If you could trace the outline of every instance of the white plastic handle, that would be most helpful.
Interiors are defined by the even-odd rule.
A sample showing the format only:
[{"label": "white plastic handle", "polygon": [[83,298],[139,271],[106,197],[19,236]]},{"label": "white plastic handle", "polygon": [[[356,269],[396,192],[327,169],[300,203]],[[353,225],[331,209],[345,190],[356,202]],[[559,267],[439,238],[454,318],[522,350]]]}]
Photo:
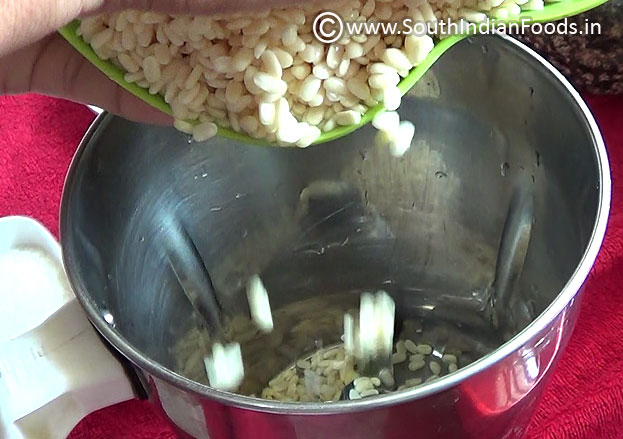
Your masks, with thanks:
[{"label": "white plastic handle", "polygon": [[[132,387],[121,365],[106,348],[87,319],[85,313],[70,290],[65,296],[51,299],[43,297],[30,303],[28,309],[18,310],[12,317],[19,327],[20,317],[29,313],[40,317],[37,321],[10,336],[0,334],[0,439],[64,439],[80,420],[93,411],[134,397]],[[56,262],[64,276],[60,246],[48,230],[34,220],[24,217],[0,217],[0,255],[14,248],[36,248],[43,251]],[[12,297],[0,297],[0,306],[7,303]],[[41,295],[48,291],[42,287]]]}]

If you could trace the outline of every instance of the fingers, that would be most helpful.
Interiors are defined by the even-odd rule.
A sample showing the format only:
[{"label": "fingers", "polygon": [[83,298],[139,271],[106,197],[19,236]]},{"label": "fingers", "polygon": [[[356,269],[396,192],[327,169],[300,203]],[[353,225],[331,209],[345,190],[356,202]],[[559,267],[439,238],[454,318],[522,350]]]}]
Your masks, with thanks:
[{"label": "fingers", "polygon": [[101,8],[106,0],[30,0],[26,1],[0,0],[0,57],[22,48],[53,32],[79,16],[91,13]]},{"label": "fingers", "polygon": [[20,93],[31,91],[64,98],[78,102],[91,104],[134,121],[149,123],[170,125],[173,121],[169,116],[150,106],[123,89],[108,78],[84,58],[58,35],[52,35],[5,58],[0,60],[0,93]]},{"label": "fingers", "polygon": [[272,7],[283,7],[294,4],[301,3],[311,3],[320,0],[107,0],[100,6],[106,11],[127,9],[154,10],[171,13],[208,14],[242,12],[252,12],[261,10],[265,10]]},{"label": "fingers", "polygon": [[111,11],[131,8],[143,10],[154,10],[171,13],[206,14],[241,12],[250,12],[280,6],[285,6],[299,2],[304,0],[0,0],[0,57],[22,48],[55,31],[76,18],[86,16],[103,11]]}]

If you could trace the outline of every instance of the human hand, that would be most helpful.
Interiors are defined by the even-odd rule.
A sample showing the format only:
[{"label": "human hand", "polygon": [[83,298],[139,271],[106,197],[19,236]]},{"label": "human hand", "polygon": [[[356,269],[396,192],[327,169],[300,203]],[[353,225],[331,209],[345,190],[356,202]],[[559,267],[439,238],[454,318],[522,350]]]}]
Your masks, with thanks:
[{"label": "human hand", "polygon": [[0,95],[33,92],[60,97],[79,102],[92,104],[135,121],[163,124],[172,124],[172,119],[129,93],[110,80],[58,35],[55,31],[74,19],[102,12],[133,8],[143,10],[154,10],[172,13],[200,13],[205,14],[255,10],[272,6],[284,6],[297,0],[18,0],[0,0]]}]

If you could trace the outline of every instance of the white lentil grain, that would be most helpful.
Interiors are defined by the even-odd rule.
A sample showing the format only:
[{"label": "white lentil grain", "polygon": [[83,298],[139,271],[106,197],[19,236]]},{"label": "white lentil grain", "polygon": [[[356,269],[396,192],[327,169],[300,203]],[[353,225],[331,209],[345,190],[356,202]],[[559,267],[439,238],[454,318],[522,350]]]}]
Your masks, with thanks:
[{"label": "white lentil grain", "polygon": [[181,104],[186,106],[190,106],[190,103],[197,97],[201,90],[201,86],[197,83],[193,89],[187,90],[183,90],[179,93],[177,98]]},{"label": "white lentil grain", "polygon": [[253,116],[249,115],[245,116],[243,116],[240,121],[240,125],[243,130],[250,135],[253,135],[258,129],[259,123],[257,118]]},{"label": "white lentil grain", "polygon": [[324,109],[323,109],[319,107],[314,107],[307,110],[307,111],[305,115],[305,121],[309,123],[310,125],[314,126],[318,125],[322,121],[324,114]]},{"label": "white lentil grain", "polygon": [[296,43],[297,33],[297,26],[293,24],[289,24],[291,25],[286,26],[282,34],[281,39],[284,45],[287,46],[292,46]]},{"label": "white lentil grain", "polygon": [[108,42],[112,40],[114,33],[113,29],[108,28],[98,33],[91,39],[90,44],[94,49],[98,49],[104,47]]},{"label": "white lentil grain", "polygon": [[388,87],[392,87],[397,85],[400,80],[398,73],[394,71],[393,73],[377,74],[373,74],[369,76],[368,82],[371,87],[378,89],[384,89]]},{"label": "white lentil grain", "polygon": [[406,361],[407,357],[405,353],[399,352],[392,354],[392,363],[395,364],[399,364],[405,361]]},{"label": "white lentil grain", "polygon": [[341,79],[336,77],[331,77],[323,82],[323,86],[326,90],[330,91],[339,95],[344,95],[348,93],[345,82]]},{"label": "white lentil grain", "polygon": [[174,123],[174,127],[178,130],[184,133],[188,134],[192,134],[193,130],[193,126],[191,123],[181,120],[175,120]]},{"label": "white lentil grain", "polygon": [[[393,131],[397,130],[400,122],[399,115],[394,111],[386,111],[378,114],[374,117],[372,121],[372,125],[379,130],[389,131]],[[406,350],[406,342],[403,342],[403,347],[404,345]],[[409,340],[412,345],[414,343]]]},{"label": "white lentil grain", "polygon": [[346,46],[345,51],[345,56],[350,59],[360,57],[364,55],[363,48],[363,46],[356,42],[352,41]]},{"label": "white lentil grain", "polygon": [[383,61],[389,65],[397,70],[405,69],[407,70],[411,69],[412,65],[408,58],[402,50],[394,48],[388,48],[385,52],[382,57]]},{"label": "white lentil grain", "polygon": [[372,63],[374,64],[370,64],[367,68],[370,74],[388,74],[397,73],[396,69],[384,63]]},{"label": "white lentil grain", "polygon": [[417,345],[411,340],[407,339],[404,344],[407,351],[414,354],[418,352],[417,347]]},{"label": "white lentil grain", "polygon": [[[367,390],[373,389],[374,387],[374,383],[373,385],[369,378],[367,378],[363,381],[359,382],[359,384],[355,383],[355,390],[361,394]],[[354,381],[356,381],[362,378],[358,378]]]},{"label": "white lentil grain", "polygon": [[357,112],[362,115],[366,114],[368,109],[365,105],[361,104],[356,104],[351,107],[352,110]]},{"label": "white lentil grain", "polygon": [[422,384],[423,380],[420,378],[410,378],[412,379],[407,379],[405,382],[405,386],[408,387],[414,387],[419,385]]},{"label": "white lentil grain", "polygon": [[390,370],[386,369],[384,369],[379,373],[379,377],[381,381],[385,386],[389,387],[393,387],[395,384],[395,380]]},{"label": "white lentil grain", "polygon": [[511,4],[508,4],[506,7],[508,11],[509,16],[513,17],[519,15],[521,12],[521,7],[514,3]]},{"label": "white lentil grain", "polygon": [[348,59],[343,59],[339,64],[337,69],[336,74],[340,78],[345,76],[348,72],[348,70],[350,66],[350,60]]},{"label": "white lentil grain", "polygon": [[371,389],[367,390],[360,392],[360,396],[363,398],[371,396],[375,396],[379,394],[379,391],[376,389]]},{"label": "white lentil grain", "polygon": [[215,343],[212,347],[212,355],[204,359],[206,370],[209,380],[211,386],[218,389],[231,391],[236,389],[240,384],[244,377],[244,369],[240,345],[238,343],[234,343],[224,346],[219,343]]},{"label": "white lentil grain", "polygon": [[350,389],[349,394],[349,398],[350,400],[361,399],[361,395],[354,389]]},{"label": "white lentil grain", "polygon": [[118,56],[119,63],[121,64],[121,65],[127,72],[132,73],[136,73],[141,68],[138,63],[136,63],[132,57],[124,53],[123,53]]},{"label": "white lentil grain", "polygon": [[326,64],[330,69],[334,69],[338,67],[343,51],[343,46],[333,44],[327,49]]},{"label": "white lentil grain", "polygon": [[425,355],[430,355],[432,352],[432,348],[430,345],[426,344],[421,344],[417,345],[417,353],[419,353]]},{"label": "white lentil grain", "polygon": [[278,139],[284,142],[293,144],[300,140],[303,134],[298,130],[298,124],[294,121],[286,120],[285,122],[279,121],[279,126],[277,130],[277,139]]},{"label": "white lentil grain", "polygon": [[[257,324],[260,329],[265,332],[271,332],[274,326],[271,309],[267,292],[259,276],[253,274],[247,283],[247,297],[253,321]],[[234,123],[231,118],[232,114],[230,114],[230,123]],[[235,118],[234,121],[238,122]]]},{"label": "white lentil grain", "polygon": [[311,67],[307,64],[299,64],[301,65],[296,65],[291,68],[290,71],[291,73],[296,79],[301,80],[305,79],[311,72]]},{"label": "white lentil grain", "polygon": [[361,114],[355,111],[351,110],[345,110],[347,111],[342,111],[336,114],[336,122],[340,125],[350,125],[359,124],[361,120]]},{"label": "white lentil grain", "polygon": [[429,368],[433,375],[439,375],[441,372],[441,366],[439,363],[435,362],[430,362],[429,364]]},{"label": "white lentil grain", "polygon": [[322,63],[318,64],[313,67],[312,72],[315,77],[321,80],[324,80],[329,78],[331,74],[330,70],[326,63]]},{"label": "white lentil grain", "polygon": [[264,51],[267,47],[267,42],[264,40],[259,40],[253,49],[254,57],[259,60]]},{"label": "white lentil grain", "polygon": [[401,93],[399,89],[395,87],[389,87],[382,90],[382,98],[384,107],[388,110],[393,111],[397,109],[400,105],[401,99]]},{"label": "white lentil grain", "polygon": [[432,24],[437,22],[437,19],[431,6],[428,2],[422,2],[418,9],[420,13],[421,13],[424,20],[425,21]]},{"label": "white lentil grain", "polygon": [[324,102],[324,95],[321,93],[317,93],[309,102],[309,106],[312,107],[312,108],[321,106]]},{"label": "white lentil grain", "polygon": [[404,353],[406,356],[407,351],[405,345],[405,341],[403,340],[399,340],[396,344],[395,348],[397,353]]},{"label": "white lentil grain", "polygon": [[246,26],[241,30],[244,35],[262,35],[266,33],[269,29],[269,23],[265,20],[255,20],[250,24]]},{"label": "white lentil grain", "polygon": [[264,125],[272,125],[275,120],[275,114],[276,110],[275,108],[275,104],[270,102],[261,102],[259,105],[259,118],[260,122]]},{"label": "white lentil grain", "polygon": [[316,76],[308,76],[303,82],[299,91],[299,97],[304,101],[309,102],[316,94],[320,88],[321,84],[321,80]]},{"label": "white lentil grain", "polygon": [[154,83],[149,86],[149,92],[151,95],[155,95],[159,93],[165,85],[165,81],[163,79],[159,79],[161,80],[155,83]]},{"label": "white lentil grain", "polygon": [[[412,122],[406,121],[402,121],[399,125],[397,133],[391,141],[389,146],[391,155],[398,158],[403,156],[410,147],[415,133],[415,127]],[[418,350],[421,348],[418,346]]]},{"label": "white lentil grain", "polygon": [[457,358],[455,355],[449,354],[444,354],[442,357],[442,361],[446,364],[457,363]]},{"label": "white lentil grain", "polygon": [[507,9],[503,7],[498,7],[491,10],[490,14],[493,18],[500,19],[504,19],[508,18],[509,14],[508,9]]},{"label": "white lentil grain", "polygon": [[292,66],[293,65],[293,61],[294,59],[292,55],[281,48],[276,47],[271,50],[275,53],[282,69],[286,69]]},{"label": "white lentil grain", "polygon": [[410,35],[405,38],[405,51],[409,61],[413,65],[417,65],[422,62],[434,47],[434,41],[429,35],[420,36]]},{"label": "white lentil grain", "polygon": [[272,50],[265,50],[261,57],[264,67],[267,73],[277,78],[281,78],[283,72],[281,66],[277,57]]},{"label": "white lentil grain", "polygon": [[279,95],[283,95],[287,89],[287,83],[278,78],[263,72],[258,72],[253,76],[253,81],[256,86],[265,92]]},{"label": "white lentil grain", "polygon": [[317,45],[313,44],[308,44],[299,54],[300,58],[307,63],[315,63],[322,59],[323,54],[323,50],[322,46]]},{"label": "white lentil grain", "polygon": [[[530,0],[521,6],[522,11],[523,10],[541,10],[544,8],[544,4],[543,0]],[[519,1],[516,1],[517,4],[520,4]]]},{"label": "white lentil grain", "polygon": [[309,126],[306,131],[303,135],[300,140],[297,141],[296,145],[299,147],[306,147],[312,144],[321,134],[320,129],[316,126]]},{"label": "white lentil grain", "polygon": [[414,361],[409,363],[408,368],[411,371],[417,371],[425,367],[426,364],[425,361],[421,360],[417,361]]},{"label": "white lentil grain", "polygon": [[296,364],[296,366],[302,369],[308,369],[311,367],[311,363],[309,361],[303,360],[298,360]]},{"label": "white lentil grain", "polygon": [[249,48],[243,47],[236,52],[232,58],[231,66],[233,71],[238,72],[243,72],[250,65],[253,60],[253,51]]}]

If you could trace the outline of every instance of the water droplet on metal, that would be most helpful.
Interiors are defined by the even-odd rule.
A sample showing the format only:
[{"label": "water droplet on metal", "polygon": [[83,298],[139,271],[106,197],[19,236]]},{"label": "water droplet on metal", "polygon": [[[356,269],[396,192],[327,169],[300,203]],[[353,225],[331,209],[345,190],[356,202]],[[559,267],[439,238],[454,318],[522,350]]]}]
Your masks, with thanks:
[{"label": "water droplet on metal", "polygon": [[435,175],[438,179],[442,179],[447,177],[447,174],[445,172],[441,171],[437,171],[436,170]]},{"label": "water droplet on metal", "polygon": [[202,176],[202,178],[205,178],[209,175],[207,173],[203,173]]},{"label": "water droplet on metal", "polygon": [[481,49],[482,49],[483,54],[486,54],[488,51],[488,46],[486,45],[482,45]]},{"label": "water droplet on metal", "polygon": [[221,206],[217,207],[212,207],[210,210],[213,212],[217,212],[222,210],[224,208]]},{"label": "water droplet on metal", "polygon": [[107,310],[105,310],[102,312],[102,316],[106,322],[110,325],[114,326],[114,318],[112,314]]},{"label": "water droplet on metal", "polygon": [[192,136],[188,136],[187,138],[187,142],[188,144],[192,144],[193,142],[193,138]]},{"label": "water droplet on metal", "polygon": [[311,244],[296,248],[295,253],[311,254],[322,255],[325,253],[325,247],[320,244]]}]

